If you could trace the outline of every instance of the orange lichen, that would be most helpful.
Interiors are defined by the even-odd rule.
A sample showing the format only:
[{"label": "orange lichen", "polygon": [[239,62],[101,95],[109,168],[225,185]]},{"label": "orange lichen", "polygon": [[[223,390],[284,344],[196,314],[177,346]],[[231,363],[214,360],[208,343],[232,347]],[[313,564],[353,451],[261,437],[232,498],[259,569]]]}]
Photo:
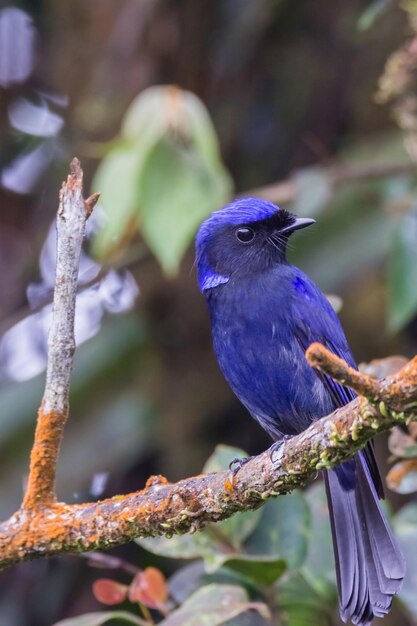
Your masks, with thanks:
[{"label": "orange lichen", "polygon": [[[294,437],[285,447],[284,455],[277,468],[272,464],[269,451],[252,459],[239,470],[239,481],[227,471],[195,476],[171,485],[164,476],[151,476],[141,491],[92,503],[70,505],[56,502],[54,490],[55,464],[66,415],[40,410],[31,460],[31,471],[27,490],[22,508],[7,521],[0,525],[0,567],[30,558],[66,552],[75,552],[106,548],[129,541],[138,536],[192,532],[211,522],[226,518],[236,511],[256,508],[272,493],[287,492],[303,482],[316,471],[317,455],[336,447],[339,456],[329,459],[330,465],[349,457],[355,450],[348,447],[354,438],[355,447],[364,443],[376,432],[389,429],[391,420],[378,413],[378,402],[361,397],[331,415],[312,424],[308,433]],[[413,359],[399,374],[380,383],[386,397],[392,397],[396,405],[402,406],[401,418],[395,417],[398,422],[417,418],[417,359]],[[341,371],[348,365],[337,363]],[[369,426],[369,419],[375,420],[375,425]],[[295,466],[298,472],[289,472]]]},{"label": "orange lichen", "polygon": [[35,434],[35,438],[31,453],[30,464],[30,469],[26,491],[23,502],[23,509],[31,509],[53,505],[56,501],[55,486],[56,464],[61,441],[63,428],[68,415],[54,412],[44,413],[42,403],[38,413],[37,424]]},{"label": "orange lichen", "polygon": [[145,485],[145,489],[146,489],[160,485],[165,485],[169,484],[167,478],[162,475],[151,475],[147,480]]},{"label": "orange lichen", "polygon": [[305,354],[307,360],[311,366],[328,375],[354,390],[357,394],[371,398],[378,397],[382,399],[384,391],[379,381],[366,374],[355,369],[347,365],[345,361],[317,342],[310,345]]},{"label": "orange lichen", "polygon": [[233,473],[229,473],[224,483],[224,487],[225,491],[229,493],[233,493],[236,481],[236,477]]}]

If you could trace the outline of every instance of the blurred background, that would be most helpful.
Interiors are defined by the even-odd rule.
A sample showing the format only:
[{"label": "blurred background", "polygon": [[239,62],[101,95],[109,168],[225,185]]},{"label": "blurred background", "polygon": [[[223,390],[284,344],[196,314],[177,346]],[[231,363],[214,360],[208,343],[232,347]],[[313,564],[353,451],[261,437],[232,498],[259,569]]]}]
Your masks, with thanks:
[{"label": "blurred background", "polygon": [[[141,489],[150,473],[164,474],[171,481],[199,472],[219,442],[256,454],[270,445],[267,435],[248,417],[223,380],[214,360],[206,305],[196,286],[192,241],[201,220],[236,195],[255,194],[317,220],[317,225],[293,239],[290,255],[333,299],[358,363],[398,354],[409,358],[417,352],[417,3],[413,0],[371,0],[296,2],[286,0],[75,0],[69,1],[0,2],[0,517],[5,518],[18,508],[27,471],[37,409],[42,395],[55,259],[55,219],[59,187],[76,155],[84,168],[86,194],[98,190],[103,194],[90,224],[81,263],[76,328],[78,345],[72,382],[71,411],[59,464],[58,497],[70,503]],[[0,623],[9,626],[47,626],[61,619],[104,608],[93,595],[91,585],[102,574],[78,556],[24,564],[1,574]],[[387,498],[395,516],[393,522],[408,554],[417,554],[417,445],[413,431],[377,440],[378,457],[383,475],[391,468]],[[157,566],[168,576],[179,568],[178,561],[164,558],[167,549],[128,545],[111,553],[139,567]],[[417,624],[417,559],[415,555],[402,598],[385,624]],[[278,573],[273,587],[277,599],[272,623],[307,626],[307,618],[291,613],[291,592],[279,590]],[[309,604],[327,608],[312,624],[337,624],[331,556],[325,595]],[[312,494],[302,497],[310,545],[319,542]],[[315,578],[320,578],[307,544],[288,569],[296,577],[309,560]],[[250,597],[266,600],[265,586],[238,580]],[[212,623],[267,624],[261,616],[243,611],[240,620]],[[381,376],[400,361],[392,360],[369,370]],[[113,577],[126,581],[124,568]],[[124,608],[138,615],[137,607],[126,604]],[[241,541],[249,541],[256,522]]]}]

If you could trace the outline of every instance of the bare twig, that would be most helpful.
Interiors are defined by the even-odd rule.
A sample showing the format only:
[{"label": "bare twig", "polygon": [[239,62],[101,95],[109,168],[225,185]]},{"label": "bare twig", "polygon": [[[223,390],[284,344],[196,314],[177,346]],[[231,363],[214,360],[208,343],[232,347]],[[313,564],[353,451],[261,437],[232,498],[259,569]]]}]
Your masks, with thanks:
[{"label": "bare twig", "polygon": [[371,398],[381,399],[383,392],[383,386],[379,381],[366,374],[348,366],[343,360],[318,343],[313,343],[308,349],[306,353],[306,357],[311,366],[330,376],[344,385],[351,388],[359,395]]},{"label": "bare twig", "polygon": [[85,231],[85,224],[99,196],[96,194],[84,202],[82,194],[83,174],[78,159],[74,159],[71,164],[71,173],[61,189],[59,207],[57,217],[57,261],[52,323],[48,339],[48,359],[45,390],[41,406],[39,410],[34,444],[32,448],[29,477],[23,507],[29,509],[40,506],[48,506],[56,501],[55,486],[56,464],[64,427],[67,419],[70,378],[75,347],[74,330],[74,320],[80,252]]},{"label": "bare twig", "polygon": [[417,420],[417,357],[404,366],[399,373],[377,382],[365,374],[356,371],[317,343],[306,352],[311,364],[342,383],[350,386],[360,394],[354,401],[313,424],[303,433],[284,443],[277,452],[266,451],[243,466],[232,486],[228,480],[228,471],[188,478],[172,485],[163,476],[151,477],[142,491],[97,502],[71,505],[57,502],[55,491],[55,476],[57,456],[68,411],[69,380],[74,350],[73,328],[79,257],[86,221],[97,197],[84,201],[82,197],[82,173],[78,161],[73,160],[71,174],[61,192],[58,216],[58,240],[57,273],[54,301],[54,317],[49,339],[47,382],[39,415],[32,455],[28,488],[21,508],[8,520],[0,524],[0,568],[33,558],[71,552],[75,553],[107,548],[127,542],[137,537],[193,532],[212,522],[227,518],[235,512],[258,508],[268,498],[287,492],[303,484],[320,469],[327,469],[351,457],[376,434],[387,430],[396,424]]},{"label": "bare twig", "polygon": [[123,559],[98,551],[96,552],[84,552],[81,556],[86,559],[89,565],[96,568],[105,569],[119,569],[134,576],[142,570],[135,565]]}]

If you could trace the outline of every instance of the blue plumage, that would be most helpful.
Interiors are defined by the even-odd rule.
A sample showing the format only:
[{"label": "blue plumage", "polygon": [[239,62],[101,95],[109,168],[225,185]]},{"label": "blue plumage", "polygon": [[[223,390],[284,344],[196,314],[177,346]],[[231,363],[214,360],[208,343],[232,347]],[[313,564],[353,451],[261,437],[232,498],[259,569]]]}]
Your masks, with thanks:
[{"label": "blue plumage", "polygon": [[[355,364],[339,321],[327,299],[309,277],[286,261],[286,244],[291,233],[314,222],[282,210],[270,203],[256,198],[242,198],[214,213],[202,224],[196,239],[196,251],[199,285],[207,300],[211,319],[214,347],[221,370],[234,392],[250,413],[277,442],[284,435],[293,435],[306,429],[312,421],[349,402],[355,395],[350,390],[319,374],[308,365],[304,355],[307,347],[317,340],[351,364]],[[404,561],[379,505],[378,498],[383,491],[372,448],[370,445],[352,460],[325,474],[332,529],[342,618],[362,626],[367,626],[374,616],[380,616],[388,612],[394,595],[400,588],[404,573]]]}]

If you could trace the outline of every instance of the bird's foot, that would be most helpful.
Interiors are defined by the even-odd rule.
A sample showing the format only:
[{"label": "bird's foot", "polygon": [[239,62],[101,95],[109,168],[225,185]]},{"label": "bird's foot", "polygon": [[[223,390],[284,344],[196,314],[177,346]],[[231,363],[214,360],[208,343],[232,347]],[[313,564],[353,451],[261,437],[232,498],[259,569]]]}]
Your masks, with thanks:
[{"label": "bird's foot", "polygon": [[236,479],[237,474],[243,466],[253,458],[253,456],[248,457],[240,458],[235,458],[230,462],[229,467],[229,474],[225,482],[225,489],[228,491],[233,491]]},{"label": "bird's foot", "polygon": [[270,459],[272,464],[275,465],[279,463],[282,455],[282,447],[284,443],[291,439],[294,435],[283,435],[280,439],[273,443],[269,450],[270,454]]},{"label": "bird's foot", "polygon": [[234,458],[229,464],[229,470],[235,474],[248,462],[253,458],[255,457],[252,456],[248,456],[250,457],[238,458]]}]

